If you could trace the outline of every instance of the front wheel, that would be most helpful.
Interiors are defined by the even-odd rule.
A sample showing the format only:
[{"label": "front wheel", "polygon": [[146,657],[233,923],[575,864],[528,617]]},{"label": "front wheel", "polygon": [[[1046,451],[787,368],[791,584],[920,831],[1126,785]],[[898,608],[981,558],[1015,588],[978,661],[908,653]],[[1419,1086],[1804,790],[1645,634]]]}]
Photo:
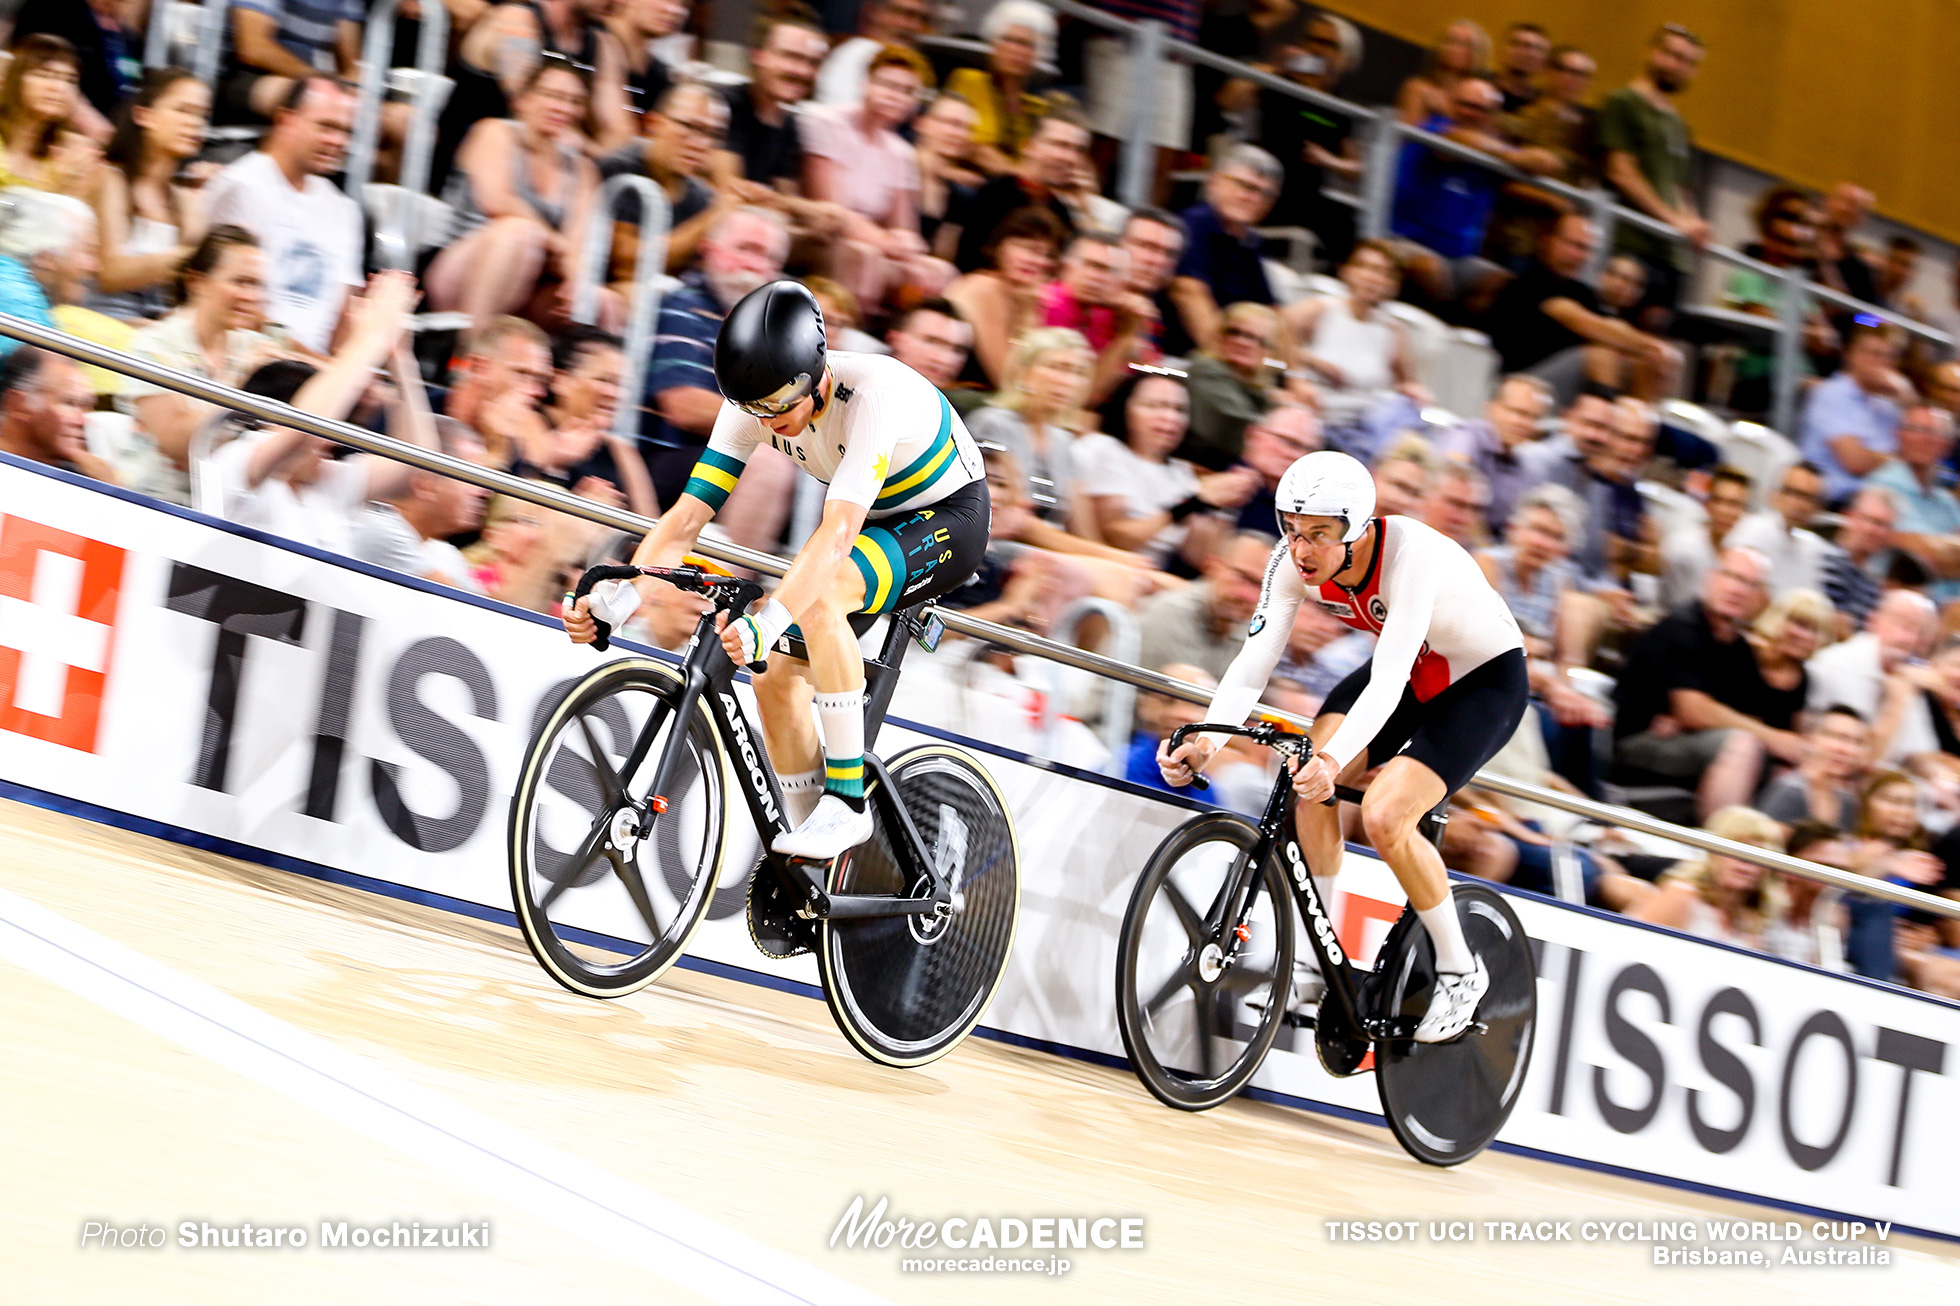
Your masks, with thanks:
[{"label": "front wheel", "polygon": [[1238,1093],[1257,1071],[1278,1035],[1291,995],[1294,947],[1293,916],[1285,877],[1272,857],[1254,871],[1249,903],[1240,916],[1249,933],[1228,967],[1222,961],[1235,921],[1222,921],[1224,896],[1237,879],[1259,836],[1257,830],[1240,818],[1215,812],[1195,819],[1173,832],[1156,850],[1137,882],[1123,920],[1116,973],[1118,1023],[1132,1067],[1147,1089],[1167,1106],[1192,1111],[1212,1108]]},{"label": "front wheel", "polygon": [[[917,1067],[946,1055],[977,1025],[1004,976],[1015,933],[1019,901],[1018,857],[1012,821],[1005,802],[988,774],[964,753],[943,745],[924,745],[898,756],[887,767],[897,798],[911,818],[935,870],[952,881],[953,911],[946,917],[915,915],[825,920],[817,951],[826,1001],[842,1033],[870,1060],[897,1067]],[[831,877],[831,894],[913,896],[930,891],[924,871],[907,869],[875,789],[870,795],[876,826],[872,839],[838,859]]]},{"label": "front wheel", "polygon": [[[712,903],[724,853],[726,788],[723,755],[711,721],[698,700],[684,723],[676,720],[682,689],[680,674],[667,664],[642,658],[607,663],[573,684],[542,711],[512,799],[509,828],[509,867],[517,921],[534,956],[551,976],[571,991],[603,999],[624,996],[649,985],[681,956]],[[679,749],[659,802],[650,793],[663,752]]]}]

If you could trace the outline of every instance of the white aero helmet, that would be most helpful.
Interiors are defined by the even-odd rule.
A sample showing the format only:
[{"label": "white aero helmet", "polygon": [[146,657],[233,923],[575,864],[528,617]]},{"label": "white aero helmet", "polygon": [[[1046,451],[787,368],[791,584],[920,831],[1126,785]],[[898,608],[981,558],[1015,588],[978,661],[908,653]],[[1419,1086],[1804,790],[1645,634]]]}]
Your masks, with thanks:
[{"label": "white aero helmet", "polygon": [[1277,517],[1281,533],[1285,535],[1287,514],[1336,517],[1344,522],[1343,543],[1352,545],[1364,532],[1376,506],[1376,489],[1370,472],[1360,461],[1345,453],[1325,450],[1306,454],[1294,462],[1281,477],[1275,496]]}]

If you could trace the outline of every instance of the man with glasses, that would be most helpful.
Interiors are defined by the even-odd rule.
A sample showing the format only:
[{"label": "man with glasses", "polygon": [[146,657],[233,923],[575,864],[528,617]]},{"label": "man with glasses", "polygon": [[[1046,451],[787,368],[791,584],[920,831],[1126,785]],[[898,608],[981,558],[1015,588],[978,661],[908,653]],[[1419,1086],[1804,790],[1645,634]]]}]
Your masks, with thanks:
[{"label": "man with glasses", "polygon": [[1768,509],[1743,518],[1724,543],[1730,548],[1746,547],[1760,552],[1769,562],[1772,598],[1796,589],[1823,590],[1831,544],[1806,527],[1822,508],[1822,475],[1815,465],[1801,461],[1787,468]]},{"label": "man with glasses", "polygon": [[1277,302],[1261,260],[1261,242],[1254,229],[1268,216],[1279,193],[1284,171],[1272,155],[1256,146],[1241,144],[1227,148],[1207,177],[1203,201],[1181,214],[1188,236],[1169,292],[1196,346],[1214,352],[1219,348],[1224,306],[1244,302],[1271,305]]},{"label": "man with glasses", "polygon": [[1953,475],[1946,464],[1955,444],[1955,423],[1951,413],[1927,403],[1906,408],[1897,431],[1897,456],[1866,478],[1863,488],[1888,492],[1896,511],[1889,543],[1917,561],[1940,580],[1928,592],[1941,605],[1960,597],[1960,548],[1960,501],[1952,490]]},{"label": "man with glasses", "polygon": [[1264,532],[1268,524],[1275,520],[1277,487],[1286,470],[1301,457],[1324,447],[1319,420],[1314,411],[1298,403],[1278,403],[1246,428],[1240,464],[1258,474],[1258,484],[1248,501],[1239,508],[1237,526],[1241,532]]},{"label": "man with glasses", "polygon": [[933,32],[935,14],[931,0],[868,0],[859,10],[859,34],[835,45],[823,63],[816,79],[814,98],[819,104],[852,108],[861,101],[865,80],[872,58],[887,45],[916,50],[920,38]]},{"label": "man with glasses", "polygon": [[1767,604],[1769,563],[1753,549],[1730,547],[1706,576],[1700,598],[1657,623],[1631,647],[1616,688],[1615,754],[1623,780],[1653,782],[1655,778],[1696,788],[1701,817],[1731,805],[1748,805],[1760,784],[1766,754],[1795,765],[1805,751],[1801,736],[1768,726],[1754,714],[1765,688],[1744,632]]},{"label": "man with glasses", "polygon": [[1544,380],[1534,376],[1515,374],[1503,378],[1484,410],[1484,415],[1438,434],[1435,443],[1437,454],[1461,461],[1479,472],[1488,484],[1490,495],[1486,522],[1493,535],[1501,534],[1518,499],[1540,479],[1529,470],[1518,454],[1542,436],[1540,425],[1551,407],[1551,393]]},{"label": "man with glasses", "polygon": [[1222,677],[1247,640],[1247,625],[1257,607],[1273,541],[1271,535],[1249,532],[1234,535],[1220,543],[1204,563],[1200,582],[1163,592],[1142,604],[1137,614],[1141,635],[1138,663],[1151,668],[1174,662],[1200,666],[1214,677]]},{"label": "man with glasses", "polygon": [[1547,67],[1550,42],[1544,29],[1534,22],[1517,22],[1510,25],[1505,38],[1502,68],[1494,80],[1503,97],[1503,113],[1516,114],[1537,102],[1541,94],[1538,84],[1539,73]]},{"label": "man with glasses", "polygon": [[[603,158],[598,165],[603,179],[626,174],[649,176],[666,194],[671,209],[665,271],[678,271],[694,264],[699,244],[711,224],[735,202],[732,193],[717,194],[702,178],[723,141],[728,117],[727,104],[715,90],[697,82],[683,81],[672,84],[642,120],[642,136]],[[637,245],[641,215],[638,194],[628,190],[614,209],[614,254],[627,268],[637,267]]]},{"label": "man with glasses", "polygon": [[954,263],[962,273],[969,273],[985,267],[994,232],[1010,214],[1027,206],[1046,208],[1055,216],[1066,234],[1076,231],[1075,217],[1060,197],[1076,188],[1078,170],[1089,160],[1090,133],[1084,120],[1072,110],[1053,110],[1036,122],[1013,170],[994,177],[979,188],[963,211]]},{"label": "man with glasses", "polygon": [[1158,356],[1185,358],[1196,349],[1168,289],[1188,239],[1183,219],[1161,208],[1144,208],[1132,212],[1123,228],[1122,243],[1130,258],[1127,289],[1149,301],[1155,313],[1150,344]]},{"label": "man with glasses", "polygon": [[[1307,227],[1316,237],[1316,257],[1327,268],[1345,263],[1356,237],[1355,208],[1323,193],[1330,180],[1357,181],[1361,170],[1361,147],[1351,118],[1321,104],[1241,79],[1228,82],[1220,97],[1224,107],[1236,111],[1256,107],[1259,126],[1258,144],[1281,161],[1285,174],[1277,209],[1282,224]],[[1276,53],[1273,72],[1306,89],[1332,94],[1363,57],[1360,32],[1346,20],[1323,12],[1308,20],[1295,45],[1283,45]]]},{"label": "man with glasses", "polygon": [[1820,469],[1824,479],[1823,492],[1826,506],[1841,503],[1855,490],[1861,478],[1876,473],[1897,450],[1901,410],[1894,397],[1903,383],[1896,370],[1900,347],[1895,337],[1883,328],[1859,328],[1846,344],[1842,371],[1811,388],[1803,405],[1798,442],[1803,456]]},{"label": "man with glasses", "polygon": [[1116,236],[1102,232],[1078,232],[1066,250],[1058,278],[1042,288],[1039,303],[1043,326],[1069,328],[1082,334],[1096,357],[1088,395],[1090,404],[1100,403],[1112,392],[1147,347],[1155,317],[1154,305],[1129,288],[1130,259],[1128,247]]}]

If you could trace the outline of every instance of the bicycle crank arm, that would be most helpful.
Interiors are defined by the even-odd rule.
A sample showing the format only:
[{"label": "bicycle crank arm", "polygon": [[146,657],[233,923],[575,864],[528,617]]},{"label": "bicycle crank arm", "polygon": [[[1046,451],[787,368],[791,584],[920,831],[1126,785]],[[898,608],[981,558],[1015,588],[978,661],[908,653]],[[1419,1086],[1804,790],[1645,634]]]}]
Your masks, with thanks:
[{"label": "bicycle crank arm", "polygon": [[950,915],[950,904],[942,904],[933,897],[897,898],[885,895],[826,895],[818,905],[818,916],[828,919],[868,918],[913,915]]},{"label": "bicycle crank arm", "polygon": [[[1419,1018],[1404,1016],[1372,1019],[1365,1022],[1366,1036],[1371,1040],[1412,1040],[1419,1022]],[[1480,1035],[1487,1032],[1488,1026],[1482,1021],[1472,1021],[1458,1038],[1470,1035]]]}]

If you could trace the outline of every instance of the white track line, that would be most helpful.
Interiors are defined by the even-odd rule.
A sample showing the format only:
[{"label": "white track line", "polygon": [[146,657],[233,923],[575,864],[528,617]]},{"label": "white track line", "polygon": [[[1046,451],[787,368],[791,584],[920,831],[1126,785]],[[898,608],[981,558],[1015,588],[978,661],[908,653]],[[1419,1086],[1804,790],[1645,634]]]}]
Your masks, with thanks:
[{"label": "white track line", "polygon": [[594,1242],[608,1252],[710,1299],[742,1303],[876,1304],[880,1298],[436,1093],[140,954],[4,889],[0,889],[0,956],[413,1157]]}]

